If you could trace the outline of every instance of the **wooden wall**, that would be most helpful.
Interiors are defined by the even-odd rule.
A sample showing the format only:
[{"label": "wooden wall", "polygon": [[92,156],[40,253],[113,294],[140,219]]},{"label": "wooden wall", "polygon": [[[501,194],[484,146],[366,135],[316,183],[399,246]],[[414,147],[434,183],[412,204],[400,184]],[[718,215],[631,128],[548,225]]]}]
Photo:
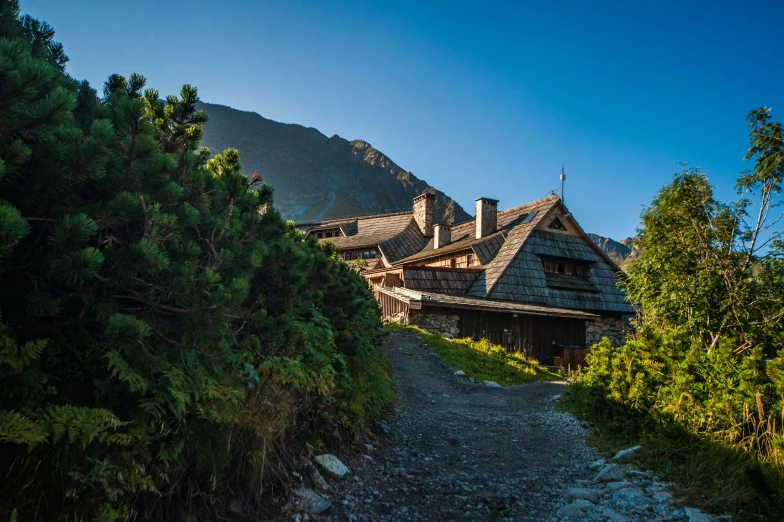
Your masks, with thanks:
[{"label": "wooden wall", "polygon": [[480,265],[479,261],[474,255],[471,249],[448,253],[412,263],[412,266],[440,267],[453,268],[472,268]]},{"label": "wooden wall", "polygon": [[[484,338],[502,346],[511,352],[521,352],[547,365],[554,365],[554,357],[564,357],[564,346],[585,348],[586,334],[585,320],[542,316],[534,316],[518,314],[489,312],[467,309],[455,309],[424,306],[422,312],[445,313],[454,314],[460,317],[458,324],[461,337],[470,337],[476,340]],[[567,354],[574,367],[574,363],[584,351],[571,349]]]},{"label": "wooden wall", "polygon": [[407,317],[409,310],[409,305],[406,303],[392,296],[386,294],[377,290],[374,290],[375,296],[382,310],[382,321],[393,319],[396,314],[402,313]]}]

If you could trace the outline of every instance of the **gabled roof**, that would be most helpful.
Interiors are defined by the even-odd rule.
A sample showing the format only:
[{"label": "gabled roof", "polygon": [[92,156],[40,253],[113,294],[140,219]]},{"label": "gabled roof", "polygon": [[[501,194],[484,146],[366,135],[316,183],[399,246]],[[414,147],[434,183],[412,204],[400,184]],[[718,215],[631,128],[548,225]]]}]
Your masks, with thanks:
[{"label": "gabled roof", "polygon": [[486,297],[494,285],[517,254],[529,235],[541,221],[550,215],[560,202],[558,196],[552,195],[546,198],[541,199],[519,208],[529,207],[529,211],[533,214],[532,218],[511,230],[506,240],[490,263],[486,265],[484,273],[478,277],[468,294],[477,297]]},{"label": "gabled roof", "polygon": [[[326,239],[342,249],[367,248],[379,246],[384,254],[396,259],[401,255],[406,255],[422,245],[425,240],[413,219],[413,211],[376,215],[364,217],[345,218],[319,222],[304,223],[298,224],[297,228],[307,231],[339,227],[345,235]],[[411,229],[412,225],[416,228],[416,232]]]},{"label": "gabled roof", "polygon": [[476,240],[476,219],[468,221],[453,226],[451,232],[451,242],[447,245],[437,249],[434,248],[434,239],[430,238],[421,250],[415,254],[400,260],[397,264],[404,264],[463,250],[473,249],[482,260],[483,256],[486,261],[495,256],[512,231],[527,223],[538,222],[538,217],[559,201],[558,196],[548,196],[548,197],[517,207],[500,212],[497,216],[497,232]]},{"label": "gabled roof", "polygon": [[406,227],[382,242],[379,247],[386,260],[390,263],[394,263],[400,259],[407,257],[422,249],[427,242],[427,238],[423,235],[416,222],[412,216],[409,221]]},{"label": "gabled roof", "polygon": [[[434,249],[434,237],[425,237],[414,219],[413,212],[402,212],[298,224],[298,228],[308,230],[340,228],[342,236],[327,239],[342,249],[378,247],[382,254],[383,264],[398,269],[419,268],[443,255],[471,251],[481,266],[471,268],[478,271],[475,279],[462,277],[452,282],[442,281],[427,274],[417,283],[411,278],[411,283],[442,294],[453,294],[462,291],[465,306],[474,306],[479,301],[522,304],[576,310],[587,310],[616,314],[634,313],[633,309],[617,285],[620,269],[585,233],[556,194],[498,213],[496,231],[480,239],[476,239],[476,219],[452,226],[450,244]],[[590,274],[587,279],[565,274],[550,274],[543,271],[542,256],[581,260],[590,264]],[[431,267],[435,272],[449,270],[444,267]],[[491,308],[505,305],[487,304]],[[459,296],[451,295],[451,302]]]},{"label": "gabled roof", "polygon": [[413,216],[413,210],[406,211],[380,214],[372,214],[356,215],[317,221],[295,223],[295,227],[305,231],[313,229],[335,227],[344,224],[361,220],[376,218],[401,216],[404,215]]}]

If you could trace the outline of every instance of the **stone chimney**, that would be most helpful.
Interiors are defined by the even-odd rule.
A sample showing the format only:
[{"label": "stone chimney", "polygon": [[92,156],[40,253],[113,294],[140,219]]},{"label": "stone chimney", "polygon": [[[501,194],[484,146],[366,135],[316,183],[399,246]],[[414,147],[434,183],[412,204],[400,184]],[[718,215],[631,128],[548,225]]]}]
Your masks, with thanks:
[{"label": "stone chimney", "polygon": [[452,226],[447,224],[436,224],[434,228],[434,248],[437,249],[447,245],[451,243],[451,234]]},{"label": "stone chimney", "polygon": [[495,232],[497,228],[497,206],[498,200],[480,197],[476,201],[476,238],[479,239]]},{"label": "stone chimney", "polygon": [[424,193],[413,199],[413,208],[414,218],[417,224],[424,235],[428,237],[433,236],[434,231],[435,211],[435,194],[428,193]]}]

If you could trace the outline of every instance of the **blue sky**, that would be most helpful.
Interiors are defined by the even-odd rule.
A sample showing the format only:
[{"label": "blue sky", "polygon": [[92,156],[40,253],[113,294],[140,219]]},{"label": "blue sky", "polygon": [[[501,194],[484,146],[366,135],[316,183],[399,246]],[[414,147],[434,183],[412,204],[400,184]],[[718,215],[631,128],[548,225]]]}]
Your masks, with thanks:
[{"label": "blue sky", "polygon": [[745,115],[756,106],[772,106],[774,120],[784,121],[784,69],[778,32],[784,19],[784,2],[481,2],[201,1],[179,2],[138,0],[134,2],[22,0],[22,11],[51,23],[70,58],[68,72],[99,87],[109,74],[139,72],[163,95],[177,93],[184,82],[198,86],[202,100],[257,112],[270,119],[315,127],[325,134],[366,140],[401,166],[455,198],[471,214],[475,197],[496,197],[502,210],[542,197],[558,187],[561,163],[567,172],[566,203],[586,230],[619,239],[633,235],[641,209],[686,161],[706,171],[722,199],[731,199],[736,173],[749,167],[742,159],[748,145]]}]

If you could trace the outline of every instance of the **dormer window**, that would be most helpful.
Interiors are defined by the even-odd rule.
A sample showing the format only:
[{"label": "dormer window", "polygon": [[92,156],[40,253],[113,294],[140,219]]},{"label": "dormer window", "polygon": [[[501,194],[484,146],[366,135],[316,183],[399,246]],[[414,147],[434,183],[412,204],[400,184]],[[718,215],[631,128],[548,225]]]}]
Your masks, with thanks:
[{"label": "dormer window", "polygon": [[546,256],[541,256],[543,266],[546,273],[562,274],[566,275],[577,276],[584,278],[589,278],[591,263],[586,261],[573,259],[561,258]]},{"label": "dormer window", "polygon": [[310,233],[320,239],[339,237],[341,236],[340,229],[338,228],[331,228],[329,229],[320,229],[311,231]]},{"label": "dormer window", "polygon": [[540,256],[546,278],[546,283],[547,287],[555,290],[563,290],[583,292],[599,292],[599,289],[592,284],[589,280],[592,263],[587,261],[575,259],[563,258],[547,256]]}]

